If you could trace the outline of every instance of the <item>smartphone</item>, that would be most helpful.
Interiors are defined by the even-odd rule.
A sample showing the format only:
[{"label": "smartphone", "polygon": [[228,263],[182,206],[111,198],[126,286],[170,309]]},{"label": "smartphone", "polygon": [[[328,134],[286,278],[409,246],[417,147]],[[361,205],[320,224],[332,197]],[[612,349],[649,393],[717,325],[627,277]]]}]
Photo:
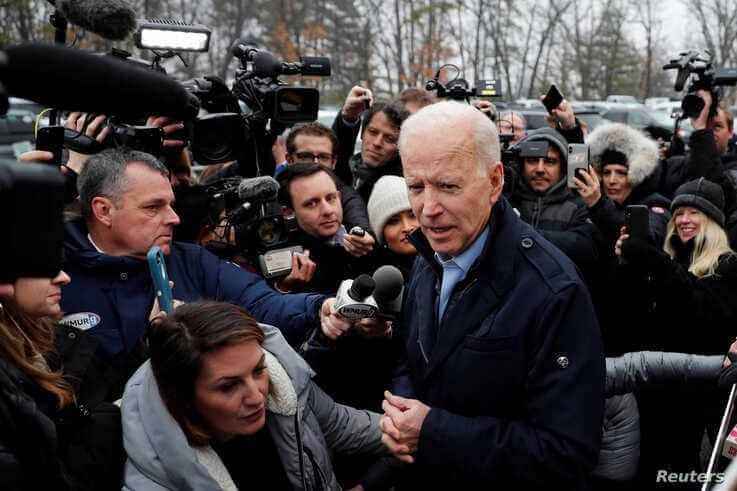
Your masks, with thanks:
[{"label": "smartphone", "polygon": [[53,156],[52,160],[42,162],[46,164],[57,166],[61,165],[63,145],[64,145],[64,126],[47,126],[39,129],[36,136],[36,150],[41,150],[51,152]]},{"label": "smartphone", "polygon": [[625,222],[626,232],[631,238],[635,238],[646,241],[649,241],[649,208],[645,205],[628,205],[625,210]]},{"label": "smartphone", "polygon": [[158,301],[160,310],[169,313],[173,310],[173,297],[169,283],[169,279],[163,254],[158,246],[154,246],[147,252],[147,258],[150,272],[154,287],[156,298]]},{"label": "smartphone", "polygon": [[259,264],[262,274],[265,278],[270,279],[288,275],[291,271],[293,254],[297,253],[302,254],[304,251],[301,246],[292,246],[284,248],[271,250],[259,256]]},{"label": "smartphone", "polygon": [[589,144],[569,144],[568,148],[567,173],[567,184],[569,188],[576,189],[577,187],[572,179],[577,178],[585,182],[583,176],[581,175],[581,171],[588,171],[590,157]]},{"label": "smartphone", "polygon": [[552,114],[552,110],[558,107],[563,100],[563,95],[553,83],[549,89],[542,101],[548,112],[548,113]]}]

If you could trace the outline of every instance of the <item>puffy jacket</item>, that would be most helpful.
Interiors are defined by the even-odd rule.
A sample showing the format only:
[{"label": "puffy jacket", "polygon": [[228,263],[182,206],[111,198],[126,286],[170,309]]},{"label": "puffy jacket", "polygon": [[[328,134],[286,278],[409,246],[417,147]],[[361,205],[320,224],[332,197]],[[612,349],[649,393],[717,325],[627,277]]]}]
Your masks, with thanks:
[{"label": "puffy jacket", "polygon": [[[64,268],[74,280],[71,284],[63,287],[62,307],[66,315],[61,323],[85,330],[99,340],[99,354],[125,372],[131,373],[145,358],[145,353],[138,355],[139,340],[148,323],[148,317],[153,304],[154,293],[147,261],[128,257],[114,257],[98,252],[90,243],[84,223],[79,220],[67,223],[64,249],[66,254]],[[278,326],[291,344],[298,345],[319,325],[319,309],[324,297],[317,295],[281,295],[269,287],[265,280],[194,245],[174,242],[166,261],[169,277],[174,282],[173,297],[186,302],[204,298],[232,302],[245,308],[257,319]]]},{"label": "puffy jacket", "polygon": [[[273,440],[288,479],[294,489],[340,489],[335,477],[331,462],[331,451],[351,453],[381,454],[383,450],[378,414],[354,409],[336,403],[310,380],[314,373],[288,345],[278,330],[271,326],[262,325],[265,335],[263,347],[267,354],[266,363],[268,367],[272,393],[267,402],[266,426]],[[219,457],[211,447],[193,447],[189,445],[182,430],[169,414],[162,400],[149,362],[146,362],[129,381],[123,398],[122,407],[124,442],[128,458],[125,470],[124,490],[139,491],[172,489],[213,490],[235,490],[232,480]]]}]

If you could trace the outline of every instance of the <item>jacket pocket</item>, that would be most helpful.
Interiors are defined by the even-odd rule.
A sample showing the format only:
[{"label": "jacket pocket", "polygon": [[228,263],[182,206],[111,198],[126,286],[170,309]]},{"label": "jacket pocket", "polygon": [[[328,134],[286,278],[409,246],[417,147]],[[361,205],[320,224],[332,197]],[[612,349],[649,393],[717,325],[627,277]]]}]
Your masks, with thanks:
[{"label": "jacket pocket", "polygon": [[505,351],[511,350],[514,346],[517,340],[518,336],[500,337],[494,338],[480,337],[472,335],[467,335],[463,347],[466,349],[486,353]]}]

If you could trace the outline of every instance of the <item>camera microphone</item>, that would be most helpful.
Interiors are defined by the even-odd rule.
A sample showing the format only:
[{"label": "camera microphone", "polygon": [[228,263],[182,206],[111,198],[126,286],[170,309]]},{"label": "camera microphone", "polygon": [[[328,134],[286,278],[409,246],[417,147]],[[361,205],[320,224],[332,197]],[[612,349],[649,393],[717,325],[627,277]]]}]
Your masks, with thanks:
[{"label": "camera microphone", "polygon": [[108,40],[124,40],[136,29],[136,14],[129,1],[123,0],[50,0],[70,23],[97,34]]},{"label": "camera microphone", "polygon": [[378,268],[373,275],[375,286],[373,293],[373,297],[376,302],[378,309],[377,317],[388,319],[396,319],[400,312],[402,304],[404,289],[404,279],[400,270],[394,266],[390,265],[385,265]]},{"label": "camera microphone", "polygon": [[237,194],[240,199],[246,201],[263,201],[274,198],[278,194],[279,188],[279,184],[273,177],[267,176],[258,177],[243,179],[238,186],[237,190]]},{"label": "camera microphone", "polygon": [[188,119],[197,115],[199,105],[180,83],[152,70],[141,68],[111,57],[95,55],[65,46],[37,43],[24,43],[3,49],[0,65],[0,80],[10,95],[32,100],[41,104],[63,110],[94,112],[100,114],[153,114],[183,119]]},{"label": "camera microphone", "polygon": [[366,318],[374,317],[378,310],[377,304],[372,295],[376,286],[374,280],[366,274],[362,274],[354,280],[344,280],[340,285],[336,296],[335,307],[339,314],[348,319],[355,320]]}]

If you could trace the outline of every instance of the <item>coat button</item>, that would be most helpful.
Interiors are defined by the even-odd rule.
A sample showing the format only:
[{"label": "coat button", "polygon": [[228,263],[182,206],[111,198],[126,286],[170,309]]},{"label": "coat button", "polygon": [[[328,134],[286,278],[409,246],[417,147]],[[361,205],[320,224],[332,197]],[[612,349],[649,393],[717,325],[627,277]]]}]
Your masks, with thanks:
[{"label": "coat button", "polygon": [[75,334],[77,333],[71,332],[68,333],[68,338],[72,340],[76,339],[77,335]]},{"label": "coat button", "polygon": [[128,274],[125,272],[124,272],[120,274],[120,279],[124,281],[128,279]]},{"label": "coat button", "polygon": [[534,243],[532,239],[528,237],[524,237],[521,242],[522,247],[526,249],[530,249],[533,245]]},{"label": "coat button", "polygon": [[568,367],[569,365],[569,360],[567,356],[559,356],[556,360],[557,365],[558,363],[559,368],[564,369]]}]

